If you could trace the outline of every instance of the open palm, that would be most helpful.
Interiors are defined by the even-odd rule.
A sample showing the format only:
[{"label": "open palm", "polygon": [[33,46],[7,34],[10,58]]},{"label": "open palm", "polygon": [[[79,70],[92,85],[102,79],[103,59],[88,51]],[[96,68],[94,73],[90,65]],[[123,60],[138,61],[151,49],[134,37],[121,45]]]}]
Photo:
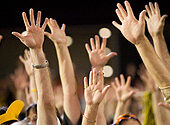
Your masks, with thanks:
[{"label": "open palm", "polygon": [[120,101],[125,102],[131,97],[133,97],[131,96],[135,93],[134,92],[131,88],[130,85],[131,81],[131,77],[130,76],[128,77],[126,82],[125,83],[125,79],[123,75],[121,73],[120,77],[120,81],[117,76],[115,79],[115,82],[112,83],[112,85],[116,92],[117,100]]},{"label": "open palm", "polygon": [[145,18],[147,23],[148,30],[151,35],[152,36],[156,35],[160,33],[163,33],[164,23],[165,25],[165,20],[167,16],[168,15],[165,15],[161,16],[160,14],[160,10],[158,4],[159,3],[155,3],[154,7],[153,5],[150,1],[149,6],[147,4],[145,7],[147,11],[149,17],[145,16],[147,17]]},{"label": "open palm", "polygon": [[41,16],[41,11],[38,11],[37,16],[37,21],[35,26],[34,13],[33,9],[30,9],[30,19],[31,25],[30,25],[25,12],[22,13],[23,18],[26,28],[26,30],[25,35],[23,35],[17,32],[12,32],[12,34],[19,38],[23,44],[24,44],[28,47],[33,49],[36,48],[42,48],[42,47],[44,40],[44,31],[48,21],[48,19],[46,18],[44,23],[41,28],[40,26]]},{"label": "open palm", "polygon": [[66,27],[64,23],[61,28],[61,30],[57,23],[55,19],[54,21],[51,17],[48,23],[49,28],[50,26],[51,34],[47,32],[45,32],[45,35],[49,38],[55,43],[62,43],[66,44],[67,42],[65,31],[65,27]]},{"label": "open palm", "polygon": [[92,66],[95,67],[103,67],[109,60],[111,58],[116,55],[118,54],[114,52],[112,52],[107,55],[105,54],[106,44],[106,38],[103,38],[103,40],[100,48],[100,41],[99,36],[96,35],[95,38],[95,42],[94,44],[94,40],[92,37],[90,40],[92,50],[90,49],[89,44],[86,44],[85,46],[87,51],[89,55],[89,59],[91,63]]},{"label": "open palm", "polygon": [[94,70],[90,72],[89,84],[88,85],[87,77],[84,78],[85,94],[84,92],[85,100],[87,105],[93,105],[100,104],[100,103],[103,99],[110,86],[109,85],[104,88],[103,87],[103,73],[101,72],[99,72],[99,78],[97,78],[97,73],[96,69],[92,69]]},{"label": "open palm", "polygon": [[133,11],[128,1],[125,1],[125,5],[127,9],[127,13],[120,3],[117,4],[118,9],[116,9],[116,13],[118,17],[122,24],[123,25],[118,24],[117,22],[113,21],[113,25],[121,31],[121,32],[127,40],[134,44],[138,44],[138,40],[142,38],[144,36],[145,28],[145,14],[146,14],[145,10],[140,13],[139,20],[136,19],[133,13]]}]

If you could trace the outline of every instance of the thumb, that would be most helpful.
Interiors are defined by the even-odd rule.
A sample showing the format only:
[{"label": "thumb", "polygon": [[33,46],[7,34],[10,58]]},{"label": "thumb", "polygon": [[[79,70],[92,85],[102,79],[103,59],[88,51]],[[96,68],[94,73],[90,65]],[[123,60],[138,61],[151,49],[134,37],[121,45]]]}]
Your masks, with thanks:
[{"label": "thumb", "polygon": [[127,95],[127,99],[131,98],[135,93],[135,91],[131,90],[133,91],[130,91]]},{"label": "thumb", "polygon": [[109,85],[107,85],[107,87],[106,85],[102,91],[103,96],[103,98],[111,86]]},{"label": "thumb", "polygon": [[51,35],[49,32],[48,32],[44,32],[44,36],[45,34],[49,39]]},{"label": "thumb", "polygon": [[139,22],[144,23],[145,21],[146,14],[146,10],[144,10],[140,13],[139,18]]},{"label": "thumb", "polygon": [[116,52],[112,52],[110,53],[105,57],[107,57],[107,61],[108,60],[117,55],[117,53]]},{"label": "thumb", "polygon": [[12,32],[13,35],[22,40],[23,40],[23,37],[20,33],[16,32]]},{"label": "thumb", "polygon": [[166,18],[169,16],[167,15],[163,15],[161,18],[161,22],[164,23]]}]

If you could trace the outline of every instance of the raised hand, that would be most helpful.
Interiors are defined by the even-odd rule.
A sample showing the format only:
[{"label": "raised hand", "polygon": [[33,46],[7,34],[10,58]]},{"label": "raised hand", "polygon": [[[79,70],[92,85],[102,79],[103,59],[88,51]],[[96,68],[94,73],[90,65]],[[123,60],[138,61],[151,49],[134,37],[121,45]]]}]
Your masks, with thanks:
[{"label": "raised hand", "polygon": [[28,77],[23,67],[21,66],[19,66],[14,72],[14,74],[11,74],[10,77],[12,81],[13,81],[15,86],[17,90],[23,90],[27,87],[29,86],[28,79]]},{"label": "raised hand", "polygon": [[23,18],[26,29],[26,35],[23,35],[17,32],[12,32],[12,34],[19,38],[23,44],[24,44],[28,47],[32,49],[42,49],[42,47],[44,40],[44,31],[46,27],[48,20],[48,18],[46,18],[44,23],[41,28],[40,26],[41,18],[41,11],[38,11],[37,15],[37,19],[35,24],[34,14],[34,10],[32,9],[30,9],[30,19],[31,25],[30,25],[25,12],[22,13]]},{"label": "raised hand", "polygon": [[113,21],[113,25],[121,31],[121,32],[127,40],[134,44],[138,44],[138,41],[142,39],[143,39],[145,30],[145,18],[146,12],[145,10],[141,12],[139,16],[139,20],[136,19],[133,13],[133,11],[128,1],[125,1],[126,12],[125,10],[119,2],[117,5],[118,9],[116,9],[116,13],[118,17],[122,24],[123,25],[118,24],[117,22]]},{"label": "raised hand", "polygon": [[64,23],[61,28],[60,30],[60,28],[56,21],[57,20],[55,20],[51,18],[50,19],[48,22],[48,25],[51,31],[51,34],[47,32],[45,32],[45,35],[55,43],[59,44],[60,43],[66,44],[67,42],[65,31],[66,26]]},{"label": "raised hand", "polygon": [[26,72],[27,72],[28,76],[33,75],[32,61],[30,55],[29,51],[27,49],[23,52],[25,53],[24,56],[26,57],[19,56],[20,61],[24,64]]},{"label": "raised hand", "polygon": [[112,83],[113,88],[114,88],[116,93],[117,99],[119,102],[125,102],[135,94],[135,90],[134,92],[130,86],[131,81],[131,77],[129,75],[126,82],[125,83],[125,79],[123,75],[121,73],[120,77],[120,81],[117,76],[115,79],[115,82]]},{"label": "raised hand", "polygon": [[103,88],[103,73],[101,72],[99,72],[99,76],[97,79],[97,72],[95,68],[94,67],[93,71],[90,72],[89,79],[89,84],[86,76],[84,79],[84,83],[85,91],[84,95],[85,97],[86,105],[99,105],[100,103],[103,99],[110,86],[110,85],[107,86]]},{"label": "raised hand", "polygon": [[148,30],[151,36],[154,37],[156,35],[163,33],[164,26],[165,24],[165,20],[167,16],[168,15],[165,15],[161,16],[159,6],[157,2],[155,2],[154,6],[150,1],[149,3],[149,7],[147,4],[145,7],[147,11],[149,17],[146,16],[145,19],[147,23]]},{"label": "raised hand", "polygon": [[94,44],[94,40],[92,37],[90,40],[91,48],[90,50],[89,44],[86,44],[85,46],[88,53],[90,62],[91,62],[92,67],[97,68],[102,68],[109,60],[111,58],[116,55],[118,54],[114,52],[112,52],[107,55],[105,54],[106,42],[107,42],[105,37],[104,39],[103,37],[103,40],[101,46],[100,45],[100,41],[99,36],[95,35],[95,42]]}]

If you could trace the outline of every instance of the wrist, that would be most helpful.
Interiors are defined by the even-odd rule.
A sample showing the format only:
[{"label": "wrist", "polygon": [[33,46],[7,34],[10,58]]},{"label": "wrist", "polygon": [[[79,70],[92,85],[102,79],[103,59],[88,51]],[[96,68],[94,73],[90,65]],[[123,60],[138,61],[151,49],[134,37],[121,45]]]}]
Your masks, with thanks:
[{"label": "wrist", "polygon": [[103,66],[92,66],[92,70],[93,69],[95,68],[97,72],[102,71],[103,71]]},{"label": "wrist", "polygon": [[151,35],[153,39],[157,39],[164,38],[163,32],[158,32],[160,33],[153,34]]}]

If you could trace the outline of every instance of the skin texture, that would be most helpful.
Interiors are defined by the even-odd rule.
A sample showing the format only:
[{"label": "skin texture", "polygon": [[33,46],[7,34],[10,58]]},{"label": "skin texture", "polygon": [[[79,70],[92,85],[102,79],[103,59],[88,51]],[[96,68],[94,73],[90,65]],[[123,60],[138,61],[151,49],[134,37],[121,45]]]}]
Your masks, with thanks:
[{"label": "skin texture", "polygon": [[[110,85],[107,86],[103,88],[103,73],[101,72],[99,72],[99,75],[97,79],[97,72],[95,68],[94,67],[93,71],[90,72],[89,81],[89,83],[87,77],[84,78],[84,85],[85,89],[84,94],[85,98],[86,106],[83,119],[82,124],[83,125],[95,125],[96,118],[98,110],[99,105],[102,101],[106,93],[110,87]],[[89,122],[90,121],[92,122]]]},{"label": "skin texture", "polygon": [[[95,68],[99,73],[99,71],[102,72],[103,68],[107,63],[110,59],[116,55],[118,54],[116,52],[112,52],[107,55],[106,56],[105,52],[107,41],[106,37],[105,39],[104,37],[100,43],[100,39],[98,35],[95,35],[95,38],[90,38],[90,46],[87,42],[85,45],[85,47],[87,51],[92,68]],[[105,106],[104,102],[102,102],[99,107],[98,114],[97,112],[97,117],[96,124],[101,125],[102,125],[106,124],[106,120],[104,112],[104,108]],[[103,82],[103,86],[104,88],[104,84]]]},{"label": "skin texture", "polygon": [[80,117],[81,112],[80,105],[77,92],[77,82],[75,78],[75,75],[73,65],[69,51],[67,45],[66,46],[67,41],[65,32],[65,28],[66,28],[65,24],[62,25],[61,30],[57,23],[55,19],[50,18],[48,25],[51,31],[51,33],[45,32],[45,35],[54,43],[56,50],[59,63],[59,69],[62,86],[63,90],[64,104],[64,110],[66,114],[70,120],[73,125],[77,123]]},{"label": "skin texture", "polygon": [[100,39],[98,35],[95,35],[95,40],[94,38],[90,38],[90,40],[91,50],[89,44],[87,43],[86,42],[85,47],[88,53],[90,62],[92,66],[92,68],[96,68],[97,72],[103,69],[103,68],[107,63],[110,59],[116,55],[118,54],[116,52],[112,52],[107,55],[106,56],[105,52],[107,41],[107,39],[105,38],[102,39],[101,46],[100,43]]},{"label": "skin texture", "polygon": [[117,22],[113,21],[113,25],[120,30],[124,37],[130,42],[135,45],[147,69],[156,83],[161,87],[169,86],[170,84],[170,76],[169,78],[170,73],[169,69],[165,63],[158,57],[149,41],[145,35],[145,18],[146,12],[145,10],[141,12],[139,16],[139,20],[136,19],[134,15],[131,7],[128,1],[125,1],[126,12],[125,10],[122,6],[121,4],[117,4],[118,8],[117,10],[116,8],[116,12],[122,24],[123,25],[118,24]]},{"label": "skin texture", "polygon": [[125,107],[128,108],[125,106],[123,106],[128,104],[126,103],[135,93],[130,86],[131,81],[131,77],[130,76],[126,79],[128,80],[126,82],[125,79],[123,75],[121,73],[120,77],[120,81],[117,76],[115,79],[115,82],[112,83],[112,85],[116,93],[117,101],[118,101],[115,114],[114,118],[114,122],[120,115],[124,114],[127,109],[125,109]]},{"label": "skin texture", "polygon": [[[27,100],[28,105],[29,104],[33,103],[37,103],[37,99],[38,99],[37,95],[37,91],[35,82],[34,73],[32,66],[32,60],[30,56],[30,54],[28,50],[25,50],[24,53],[25,56],[24,57],[20,56],[19,57],[20,61],[24,64],[25,68],[26,71],[29,78],[29,87],[25,88],[25,92]],[[29,88],[29,92],[28,90]]]},{"label": "skin texture", "polygon": [[[38,93],[37,110],[38,120],[38,124],[41,125],[46,125],[48,124],[53,125],[57,125],[56,114],[55,109],[54,96],[50,78],[50,75],[48,67],[40,69],[34,69],[34,73],[35,77],[36,85]],[[46,60],[45,55],[43,51],[44,35],[44,31],[48,21],[48,19],[46,18],[44,23],[43,23],[42,27],[40,27],[41,17],[41,11],[39,11],[38,10],[36,23],[35,24],[34,14],[34,10],[32,9],[30,9],[30,24],[28,20],[25,12],[22,13],[23,18],[26,29],[27,34],[24,36],[17,32],[12,32],[12,34],[19,38],[21,42],[29,48],[32,59],[33,64],[38,65],[45,64]]]},{"label": "skin texture", "polygon": [[156,1],[154,4],[150,2],[148,3],[150,4],[145,6],[145,7],[147,11],[148,16],[145,17],[145,19],[147,23],[147,27],[150,34],[153,40],[154,45],[155,49],[155,51],[161,60],[165,62],[165,65],[166,63],[169,68],[170,64],[170,58],[168,50],[165,39],[163,33],[164,28],[165,24],[165,20],[167,17],[167,15],[162,15],[161,17],[161,15],[158,3]]}]

